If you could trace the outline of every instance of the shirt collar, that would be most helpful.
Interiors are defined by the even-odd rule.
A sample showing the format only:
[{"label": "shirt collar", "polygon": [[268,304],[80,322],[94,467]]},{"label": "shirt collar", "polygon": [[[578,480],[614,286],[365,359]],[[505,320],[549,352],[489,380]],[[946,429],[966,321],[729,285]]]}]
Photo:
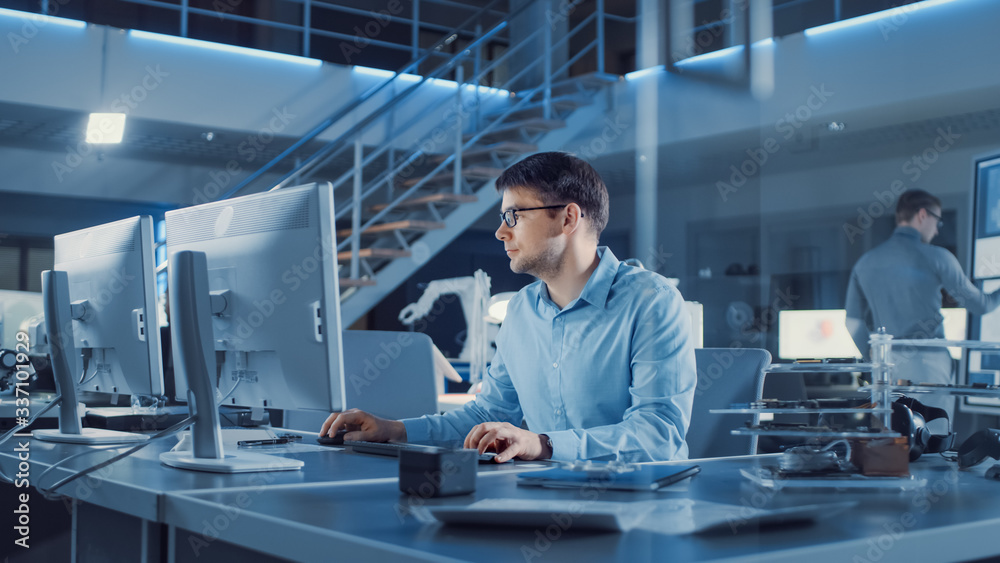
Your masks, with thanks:
[{"label": "shirt collar", "polygon": [[[605,308],[610,290],[618,271],[620,263],[611,250],[605,246],[597,247],[597,254],[600,258],[597,268],[592,273],[579,297],[568,305],[566,309],[572,308],[578,301],[582,300],[595,306]],[[540,282],[538,291],[535,298],[536,302],[545,302],[558,309],[549,296],[547,287],[544,282]]]},{"label": "shirt collar", "polygon": [[608,247],[598,247],[597,251],[600,261],[597,267],[591,275],[579,298],[595,306],[605,308],[610,290],[618,270],[620,262]]},{"label": "shirt collar", "polygon": [[894,235],[899,235],[914,239],[919,241],[921,238],[920,232],[916,229],[912,227],[908,226],[897,226],[894,232]]}]

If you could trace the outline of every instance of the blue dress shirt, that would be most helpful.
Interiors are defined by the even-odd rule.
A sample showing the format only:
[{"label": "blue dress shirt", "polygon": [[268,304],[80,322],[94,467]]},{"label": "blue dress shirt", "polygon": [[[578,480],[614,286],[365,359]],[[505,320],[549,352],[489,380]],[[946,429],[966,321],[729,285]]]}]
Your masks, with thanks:
[{"label": "blue dress shirt", "polygon": [[463,440],[474,425],[490,421],[508,422],[519,427],[523,421],[532,432],[549,435],[553,448],[552,460],[596,459],[635,462],[687,458],[685,436],[690,420],[696,373],[689,318],[680,293],[658,274],[621,263],[607,247],[598,248],[599,262],[579,297],[560,310],[549,297],[546,285],[540,280],[522,289],[509,303],[507,315],[497,337],[497,352],[475,400],[452,412],[403,420],[409,442],[443,442]]}]

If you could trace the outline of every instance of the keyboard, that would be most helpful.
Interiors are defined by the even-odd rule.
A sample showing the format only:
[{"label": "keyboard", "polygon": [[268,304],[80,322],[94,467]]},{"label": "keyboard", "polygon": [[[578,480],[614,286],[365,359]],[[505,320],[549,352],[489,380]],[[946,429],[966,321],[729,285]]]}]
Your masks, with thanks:
[{"label": "keyboard", "polygon": [[[376,455],[395,457],[399,457],[399,452],[403,450],[412,451],[440,451],[446,449],[433,446],[409,443],[387,442],[350,441],[344,440],[343,445],[350,448],[353,452]],[[494,452],[487,452],[478,455],[478,461],[481,463],[493,462],[496,455]]]}]

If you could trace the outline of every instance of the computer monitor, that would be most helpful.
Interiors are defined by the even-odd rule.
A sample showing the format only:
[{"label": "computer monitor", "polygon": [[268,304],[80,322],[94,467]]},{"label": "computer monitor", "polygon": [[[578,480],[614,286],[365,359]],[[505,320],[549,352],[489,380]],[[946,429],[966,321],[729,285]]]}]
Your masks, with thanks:
[{"label": "computer monitor", "polygon": [[267,192],[166,212],[171,327],[178,398],[194,401],[194,449],[192,453],[160,456],[163,463],[176,467],[218,472],[296,469],[302,462],[269,456],[262,459],[239,452],[222,452],[217,417],[211,422],[213,408],[199,408],[213,402],[216,389],[224,398],[223,404],[247,407],[337,412],[346,408],[332,185],[324,183]]},{"label": "computer monitor", "polygon": [[146,440],[146,435],[80,428],[76,397],[77,390],[82,390],[128,396],[158,396],[164,394],[160,342],[155,313],[155,270],[151,216],[140,216],[56,236],[54,240],[54,270],[43,273],[43,300],[54,378],[62,399],[59,430],[35,431],[34,436],[43,440],[79,443],[110,443]]},{"label": "computer monitor", "polygon": [[[989,351],[969,350],[966,365],[966,384],[983,383],[994,385],[1000,384],[1000,351]],[[975,318],[972,324],[971,339],[987,342],[1000,342],[1000,308]],[[1000,415],[1000,398],[968,396],[963,398],[961,407],[963,411],[996,415]],[[987,293],[1000,289],[1000,279],[987,279],[982,282],[982,290]]]},{"label": "computer monitor", "polygon": [[0,349],[13,350],[16,346],[17,340],[16,335],[20,328],[21,324],[24,320],[42,313],[43,308],[42,295],[34,292],[7,290],[0,290]]},{"label": "computer monitor", "polygon": [[861,354],[846,327],[846,312],[842,309],[830,309],[828,310],[783,310],[779,312],[778,328],[779,346],[779,358],[792,360],[810,358],[860,358]]},{"label": "computer monitor", "polygon": [[[861,354],[846,327],[846,311],[842,309],[829,309],[827,310],[784,310],[779,312],[779,357],[783,359],[828,358],[860,358]],[[967,311],[963,308],[947,308],[942,310],[945,338],[951,340],[962,340],[966,339]],[[961,350],[957,348],[948,348],[950,353],[954,359],[961,359]]]}]

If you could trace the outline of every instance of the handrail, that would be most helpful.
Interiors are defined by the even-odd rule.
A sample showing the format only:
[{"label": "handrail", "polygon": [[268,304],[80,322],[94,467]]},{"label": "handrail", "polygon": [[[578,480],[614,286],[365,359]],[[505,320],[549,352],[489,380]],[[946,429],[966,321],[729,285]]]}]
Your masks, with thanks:
[{"label": "handrail", "polygon": [[[234,21],[267,28],[287,30],[303,34],[303,56],[309,56],[309,35],[316,35],[349,41],[355,40],[355,36],[312,27],[309,8],[316,8],[355,15],[370,15],[371,11],[314,0],[284,0],[287,2],[301,7],[303,11],[302,24],[293,24],[256,17],[240,15],[226,11],[226,7],[201,8],[190,5],[187,1],[179,3],[162,0],[121,0],[130,3],[178,12],[180,16],[180,37],[188,37],[188,25],[189,15],[210,16],[226,21]],[[449,33],[455,32],[447,26],[402,16],[383,13],[379,16],[389,21],[412,25],[416,28]],[[483,10],[476,7],[446,0],[413,0],[453,6],[468,10],[476,9],[485,14],[504,16],[504,11],[492,9]],[[369,38],[369,43],[392,49],[412,51],[414,46]],[[459,29],[458,34],[471,36],[472,32]],[[448,56],[444,53],[435,53],[439,56]]]},{"label": "handrail", "polygon": [[[385,170],[368,183],[368,187],[361,193],[360,201],[364,200],[377,191],[400,171],[408,167],[424,155],[423,150],[419,149],[398,164]],[[498,126],[511,114],[529,102],[533,96],[544,89],[544,84],[522,93],[523,99],[511,107],[497,117],[462,146],[462,151],[474,145],[478,140]],[[374,224],[395,207],[395,203],[413,193],[454,161],[455,157],[451,155],[426,175],[423,180],[400,195],[384,209],[370,218],[359,230],[363,230]],[[474,86],[498,64],[524,46],[528,44],[531,38],[543,29],[539,28],[524,38],[520,45],[514,47],[470,80]],[[551,75],[558,76],[584,55],[593,50],[599,40],[595,39],[582,48],[578,53]],[[567,40],[593,21],[594,13],[580,22],[559,41],[555,45]],[[527,65],[516,75],[508,79],[504,86],[515,81],[526,72],[538,65],[543,60],[537,59]],[[353,170],[347,170],[332,183],[335,190],[354,176]],[[383,146],[363,159],[361,163],[362,167],[369,164],[390,147]],[[355,202],[351,200],[349,204],[339,207],[335,218],[341,218],[354,210]],[[433,110],[449,101],[448,97],[443,97],[425,111]],[[421,119],[416,118],[401,129],[405,131]],[[339,154],[349,145],[344,145],[333,154]],[[323,155],[324,160],[333,155]],[[347,243],[342,243],[340,249]],[[300,169],[295,176],[301,173]]]},{"label": "handrail", "polygon": [[[293,144],[220,197],[220,199],[228,199],[244,189],[295,151],[327,130],[391,84],[401,75],[406,73],[430,59],[433,53],[447,41],[447,36],[426,49],[422,56],[406,65],[391,77],[370,89],[352,102],[321,122]],[[408,97],[429,79],[450,69],[463,57],[465,52],[505,28],[509,19],[519,14],[531,5],[527,3],[511,13],[492,29],[443,64],[429,75],[424,77],[412,87],[397,95],[395,99],[383,105],[369,116],[378,116],[397,104],[400,97]],[[467,27],[501,0],[493,0],[478,12],[456,27],[454,31]],[[320,150],[325,152],[331,144],[350,140],[348,133],[353,134],[356,126],[347,133],[343,134]],[[302,172],[302,167],[313,161],[314,154],[294,172],[283,177],[279,184]]]},{"label": "handrail", "polygon": [[[404,200],[421,188],[427,182],[453,162],[455,158],[455,152],[440,163],[419,182],[401,194],[356,230],[360,232],[375,224],[396,207],[398,203]],[[463,151],[474,145],[484,136],[503,121],[504,117],[518,110],[523,105],[529,102],[535,93],[542,90],[543,85],[527,91],[529,94],[506,111],[491,124],[472,137],[462,145],[461,150]],[[424,155],[422,149],[418,149],[415,153],[394,168],[391,174],[386,174],[390,177]],[[352,202],[350,208],[338,211],[336,217],[341,217],[349,210],[353,210],[353,206],[359,205],[359,202]],[[345,239],[338,244],[337,249],[341,251],[351,239]],[[361,197],[362,201],[366,196],[377,190],[377,185]]]},{"label": "handrail", "polygon": [[[293,182],[298,182],[302,175],[317,167],[328,159],[346,149],[347,143],[377,120],[382,118],[383,114],[403,101],[429,80],[435,78],[452,68],[471,51],[507,26],[507,20],[518,15],[529,6],[527,4],[512,12],[506,18],[458,53],[451,59],[385,104],[335,139],[330,141],[299,164],[296,169],[287,173],[278,180],[272,189],[280,189]],[[469,82],[477,86],[479,81],[518,50],[544,28],[540,27],[526,37],[521,44],[509,50],[481,71]],[[230,197],[260,176],[264,172],[263,168],[253,175],[251,175],[222,196],[223,199]],[[270,168],[304,143],[297,143],[281,153],[264,167]],[[412,63],[380,85],[384,86],[396,80],[400,74],[406,73]],[[541,60],[537,59],[506,83],[511,83]],[[334,184],[335,189],[349,178],[350,174],[344,173]],[[589,17],[575,27],[576,31],[587,24],[593,17]],[[447,99],[442,99],[432,107],[438,107]]]},{"label": "handrail", "polygon": [[[335,139],[330,141],[300,164],[298,168],[282,177],[272,189],[279,189],[283,187],[294,178],[313,167],[318,160],[324,157],[325,153],[353,138],[372,123],[382,118],[384,113],[393,108],[416,92],[422,85],[453,68],[467,56],[463,53],[456,54],[451,60],[444,63],[429,75],[423,77],[417,82],[374,111]],[[506,22],[502,22],[468,46],[470,48],[488,39],[506,27]],[[322,130],[305,141],[301,140],[267,164],[273,165],[295,149],[322,132]],[[233,194],[246,186],[254,175],[252,175],[231,190]],[[256,173],[256,177],[270,166],[266,165]],[[399,73],[389,81],[395,80]],[[333,123],[323,129],[328,129]]]},{"label": "handrail", "polygon": [[[416,151],[411,157],[396,167],[385,170],[369,183],[371,187],[364,191],[361,198],[363,200],[376,191],[390,178],[394,177],[398,172],[411,164],[421,155],[423,151]],[[471,142],[467,142],[463,148],[467,148],[477,140],[497,126],[511,113],[520,107],[542,88],[542,86],[523,93],[526,97],[496,118],[492,123],[480,131]],[[529,40],[543,29],[539,28],[524,38],[521,44],[510,50],[470,80],[470,84],[476,84],[498,64],[504,62],[505,58],[511,56],[522,46],[528,44]],[[576,55],[551,75],[558,76],[580,58],[593,49],[597,39],[589,43]],[[572,30],[568,32],[566,37],[555,44],[559,44],[573,35],[592,21],[594,13],[583,20]],[[541,59],[536,59],[527,65],[516,75],[508,80],[505,86],[514,81],[541,62]],[[353,171],[347,170],[332,183],[335,190],[353,176]],[[366,157],[362,162],[362,166],[369,164],[389,148],[381,147]],[[353,202],[346,206],[342,206],[337,215],[337,219],[341,217],[353,208]],[[443,97],[424,112],[435,109],[451,100]],[[418,117],[400,129],[405,131],[421,119]],[[428,174],[428,178],[444,168],[443,166]],[[348,145],[344,145],[341,149],[337,150],[334,154],[340,154]],[[370,220],[364,227],[370,226],[374,220]],[[334,155],[323,155],[324,159],[330,158]],[[375,217],[379,218],[385,214],[379,214]],[[450,156],[444,164],[451,161]],[[281,187],[284,183],[279,183],[277,187]],[[302,172],[299,170],[295,177]],[[424,181],[417,185],[422,186]],[[284,178],[282,182],[288,181]]]}]

